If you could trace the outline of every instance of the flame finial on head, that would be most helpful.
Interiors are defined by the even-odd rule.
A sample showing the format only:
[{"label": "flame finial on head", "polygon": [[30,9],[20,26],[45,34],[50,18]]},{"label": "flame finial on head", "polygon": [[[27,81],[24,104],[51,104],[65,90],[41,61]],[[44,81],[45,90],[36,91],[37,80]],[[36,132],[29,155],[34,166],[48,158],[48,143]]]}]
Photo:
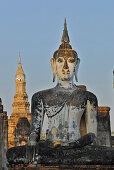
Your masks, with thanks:
[{"label": "flame finial on head", "polygon": [[71,57],[75,58],[75,66],[76,64],[75,68],[75,72],[74,70],[75,74],[75,78],[77,82],[78,81],[77,76],[79,66],[80,60],[78,57],[78,55],[76,51],[72,49],[72,46],[68,43],[70,42],[67,29],[66,18],[65,19],[64,24],[64,28],[62,37],[61,42],[62,42],[60,46],[59,45],[59,49],[54,52],[53,57],[51,60],[51,62],[53,73],[53,81],[54,83],[57,72],[55,71],[57,71],[56,68],[56,59],[59,57],[67,57],[65,58]]},{"label": "flame finial on head", "polygon": [[64,28],[62,37],[61,42],[63,43],[64,42],[69,43],[70,41],[68,34],[66,21],[66,17],[64,23]]}]

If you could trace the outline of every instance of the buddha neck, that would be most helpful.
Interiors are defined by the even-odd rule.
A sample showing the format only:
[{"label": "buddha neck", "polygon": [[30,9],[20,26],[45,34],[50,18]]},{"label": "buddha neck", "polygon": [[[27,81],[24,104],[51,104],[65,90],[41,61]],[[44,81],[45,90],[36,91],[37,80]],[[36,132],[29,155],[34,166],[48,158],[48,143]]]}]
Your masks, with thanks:
[{"label": "buddha neck", "polygon": [[58,80],[57,86],[60,87],[64,88],[65,89],[75,89],[73,88],[77,86],[74,84],[73,85],[73,80],[67,81],[63,80],[65,81],[63,81],[59,79]]}]

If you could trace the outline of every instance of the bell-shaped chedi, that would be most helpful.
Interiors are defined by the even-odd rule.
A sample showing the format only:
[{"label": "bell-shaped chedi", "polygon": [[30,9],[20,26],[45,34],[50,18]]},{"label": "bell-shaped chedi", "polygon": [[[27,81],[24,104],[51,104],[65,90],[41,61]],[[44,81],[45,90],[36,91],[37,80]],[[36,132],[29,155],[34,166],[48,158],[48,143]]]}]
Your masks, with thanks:
[{"label": "bell-shaped chedi", "polygon": [[9,147],[11,147],[15,146],[15,130],[18,120],[22,117],[26,117],[28,120],[30,124],[31,120],[30,111],[29,107],[30,105],[28,101],[28,96],[26,92],[26,81],[24,72],[22,67],[20,53],[19,51],[19,61],[18,68],[16,74],[15,80],[16,86],[16,92],[14,96],[14,101],[12,105],[13,107],[13,113],[11,115],[9,120],[8,121],[9,128],[8,129],[8,133]]}]

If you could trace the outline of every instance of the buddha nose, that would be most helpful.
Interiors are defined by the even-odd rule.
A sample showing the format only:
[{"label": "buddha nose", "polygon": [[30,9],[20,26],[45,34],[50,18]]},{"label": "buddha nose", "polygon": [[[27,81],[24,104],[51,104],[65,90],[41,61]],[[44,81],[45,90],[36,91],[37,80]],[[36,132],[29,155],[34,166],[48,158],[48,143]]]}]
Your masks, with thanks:
[{"label": "buddha nose", "polygon": [[66,69],[68,69],[69,68],[66,60],[65,60],[63,68]]}]

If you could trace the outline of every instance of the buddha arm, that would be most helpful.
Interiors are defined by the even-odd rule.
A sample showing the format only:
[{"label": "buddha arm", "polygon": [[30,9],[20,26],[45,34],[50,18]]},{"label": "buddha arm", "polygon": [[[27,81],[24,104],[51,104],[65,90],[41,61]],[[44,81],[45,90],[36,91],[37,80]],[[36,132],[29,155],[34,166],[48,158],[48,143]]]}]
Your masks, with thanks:
[{"label": "buddha arm", "polygon": [[32,98],[31,107],[31,125],[30,140],[30,144],[34,145],[35,144],[40,140],[40,134],[43,122],[44,115],[43,104],[42,100],[39,94],[36,94],[38,95],[34,95]]},{"label": "buddha arm", "polygon": [[90,132],[94,133],[97,138],[97,100],[94,104],[94,102],[92,103],[91,104],[89,100],[87,100],[86,113],[86,127],[87,133],[91,133]]}]

